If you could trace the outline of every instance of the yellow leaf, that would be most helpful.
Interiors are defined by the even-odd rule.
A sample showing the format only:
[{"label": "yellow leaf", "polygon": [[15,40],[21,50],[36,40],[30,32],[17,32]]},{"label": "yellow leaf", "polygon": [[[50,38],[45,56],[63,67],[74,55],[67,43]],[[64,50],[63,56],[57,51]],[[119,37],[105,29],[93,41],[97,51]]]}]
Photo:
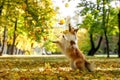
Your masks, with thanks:
[{"label": "yellow leaf", "polygon": [[68,2],[67,4],[66,2],[65,7],[68,8],[69,6]]},{"label": "yellow leaf", "polygon": [[65,22],[64,18],[63,20],[62,18],[59,23],[61,25],[63,25]]}]

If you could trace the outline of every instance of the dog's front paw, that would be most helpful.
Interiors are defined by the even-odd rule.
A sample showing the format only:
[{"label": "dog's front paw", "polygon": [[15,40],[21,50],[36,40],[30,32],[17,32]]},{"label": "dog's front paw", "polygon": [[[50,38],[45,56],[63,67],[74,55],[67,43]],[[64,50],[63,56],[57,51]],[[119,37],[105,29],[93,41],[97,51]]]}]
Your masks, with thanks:
[{"label": "dog's front paw", "polygon": [[59,43],[59,41],[51,41],[54,43]]}]

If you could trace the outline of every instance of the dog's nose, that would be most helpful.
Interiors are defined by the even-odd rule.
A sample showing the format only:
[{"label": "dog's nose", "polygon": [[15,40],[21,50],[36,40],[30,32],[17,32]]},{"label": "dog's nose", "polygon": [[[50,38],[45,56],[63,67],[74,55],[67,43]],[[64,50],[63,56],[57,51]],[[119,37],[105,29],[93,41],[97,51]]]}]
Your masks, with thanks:
[{"label": "dog's nose", "polygon": [[65,38],[64,34],[63,37],[64,38]]},{"label": "dog's nose", "polygon": [[74,45],[75,43],[72,39],[70,42],[71,45]]}]

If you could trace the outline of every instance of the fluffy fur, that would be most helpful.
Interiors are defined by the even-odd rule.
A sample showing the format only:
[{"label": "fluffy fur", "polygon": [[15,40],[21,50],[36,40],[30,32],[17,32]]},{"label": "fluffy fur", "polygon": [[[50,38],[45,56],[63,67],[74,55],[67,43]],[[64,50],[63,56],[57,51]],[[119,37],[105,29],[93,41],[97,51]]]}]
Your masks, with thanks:
[{"label": "fluffy fur", "polygon": [[87,69],[89,71],[94,71],[94,67],[87,61],[84,55],[79,49],[77,43],[77,33],[78,29],[75,29],[70,26],[72,25],[69,25],[69,30],[67,30],[63,31],[62,39],[58,41],[54,41],[52,42],[58,44],[58,45],[62,51],[70,60],[70,64],[72,69],[74,70],[78,69],[83,71]]}]

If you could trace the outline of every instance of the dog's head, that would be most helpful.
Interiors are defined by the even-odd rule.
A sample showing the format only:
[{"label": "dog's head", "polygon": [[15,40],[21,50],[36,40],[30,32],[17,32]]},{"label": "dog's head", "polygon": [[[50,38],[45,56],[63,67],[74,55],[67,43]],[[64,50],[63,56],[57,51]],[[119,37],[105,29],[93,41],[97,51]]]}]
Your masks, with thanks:
[{"label": "dog's head", "polygon": [[69,29],[64,31],[63,32],[63,36],[62,36],[64,41],[69,42],[71,43],[69,44],[77,44],[77,37],[78,27],[77,29],[73,28],[69,23]]}]

